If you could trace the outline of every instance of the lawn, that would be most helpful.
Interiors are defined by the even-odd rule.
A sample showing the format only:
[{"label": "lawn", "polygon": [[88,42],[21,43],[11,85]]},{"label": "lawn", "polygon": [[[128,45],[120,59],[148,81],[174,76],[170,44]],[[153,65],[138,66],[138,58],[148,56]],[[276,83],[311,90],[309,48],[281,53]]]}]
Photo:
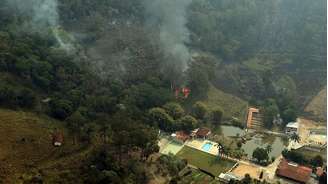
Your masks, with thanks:
[{"label": "lawn", "polygon": [[210,173],[215,176],[218,176],[220,173],[228,171],[235,163],[235,162],[221,158],[218,159],[217,157],[201,151],[195,149],[187,146],[184,146],[177,154],[177,156],[188,161],[188,163]]}]

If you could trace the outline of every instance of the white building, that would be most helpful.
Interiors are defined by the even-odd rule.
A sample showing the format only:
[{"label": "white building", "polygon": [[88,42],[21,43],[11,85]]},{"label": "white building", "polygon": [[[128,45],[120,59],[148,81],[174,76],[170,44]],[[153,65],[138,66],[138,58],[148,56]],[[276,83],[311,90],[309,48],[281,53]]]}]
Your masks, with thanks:
[{"label": "white building", "polygon": [[286,125],[285,132],[287,135],[292,135],[295,134],[293,133],[298,134],[299,124],[298,120],[297,122],[291,122]]}]

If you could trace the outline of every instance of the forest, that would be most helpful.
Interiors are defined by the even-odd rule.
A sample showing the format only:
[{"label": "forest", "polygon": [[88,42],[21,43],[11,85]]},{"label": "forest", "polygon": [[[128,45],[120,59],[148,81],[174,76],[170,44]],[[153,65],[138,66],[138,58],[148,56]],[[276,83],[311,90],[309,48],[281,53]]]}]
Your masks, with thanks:
[{"label": "forest", "polygon": [[[307,115],[304,111],[305,106],[326,84],[326,25],[326,1],[294,0],[182,0],[178,2],[156,0],[152,1],[148,0],[33,0],[29,2],[21,0],[0,0],[0,107],[17,111],[26,111],[53,118],[64,123],[70,134],[74,136],[74,144],[90,145],[94,154],[86,159],[85,166],[71,172],[70,176],[59,177],[57,183],[146,183],[149,179],[147,160],[151,159],[151,155],[160,151],[157,145],[159,129],[170,133],[181,129],[189,132],[207,122],[220,122],[225,113],[225,107],[220,107],[210,112],[201,101],[206,97],[211,86],[245,100],[251,105],[261,106],[264,110],[266,127],[271,127],[274,116],[279,113],[285,122],[294,121],[298,114]],[[186,165],[185,160],[163,155],[159,162],[172,179],[172,183],[179,183],[177,172]],[[187,87],[191,90],[189,98],[176,97],[174,88]],[[5,182],[0,176],[0,183]]]}]

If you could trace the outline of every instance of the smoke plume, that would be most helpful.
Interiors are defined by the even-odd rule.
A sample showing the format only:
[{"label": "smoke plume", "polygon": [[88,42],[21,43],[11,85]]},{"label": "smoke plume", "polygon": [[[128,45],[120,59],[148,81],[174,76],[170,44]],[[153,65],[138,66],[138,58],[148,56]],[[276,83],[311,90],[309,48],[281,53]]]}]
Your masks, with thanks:
[{"label": "smoke plume", "polygon": [[160,34],[160,40],[161,46],[166,56],[167,62],[174,62],[168,64],[172,64],[180,70],[185,71],[188,66],[188,61],[192,58],[189,51],[185,44],[189,42],[189,31],[186,25],[187,21],[186,14],[186,10],[192,1],[193,0],[145,0],[146,14],[147,19],[150,26],[159,26]]},{"label": "smoke plume", "polygon": [[7,3],[10,5],[20,13],[24,15],[26,15],[31,18],[30,19],[29,23],[32,29],[38,29],[46,27],[53,27],[58,25],[59,16],[58,13],[57,8],[58,4],[57,0],[7,0]]}]

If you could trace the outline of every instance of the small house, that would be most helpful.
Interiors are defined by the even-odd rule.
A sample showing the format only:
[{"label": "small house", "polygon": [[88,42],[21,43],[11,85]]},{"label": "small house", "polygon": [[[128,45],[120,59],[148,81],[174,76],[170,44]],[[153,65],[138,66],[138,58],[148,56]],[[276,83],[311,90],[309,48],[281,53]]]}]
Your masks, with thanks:
[{"label": "small house", "polygon": [[285,129],[285,133],[290,136],[290,135],[297,134],[298,134],[299,124],[298,122],[291,122],[287,124]]},{"label": "small house", "polygon": [[201,128],[200,128],[195,132],[195,136],[198,138],[202,138],[204,139],[209,138],[207,137],[211,134],[211,130],[209,128],[203,127]]},{"label": "small house", "polygon": [[190,136],[187,132],[183,131],[176,131],[175,133],[171,134],[171,138],[172,136],[173,138],[176,142],[182,143],[182,144],[190,138]]},{"label": "small house", "polygon": [[53,134],[52,137],[52,144],[57,147],[61,146],[63,143],[63,134],[59,132],[57,132]]}]

